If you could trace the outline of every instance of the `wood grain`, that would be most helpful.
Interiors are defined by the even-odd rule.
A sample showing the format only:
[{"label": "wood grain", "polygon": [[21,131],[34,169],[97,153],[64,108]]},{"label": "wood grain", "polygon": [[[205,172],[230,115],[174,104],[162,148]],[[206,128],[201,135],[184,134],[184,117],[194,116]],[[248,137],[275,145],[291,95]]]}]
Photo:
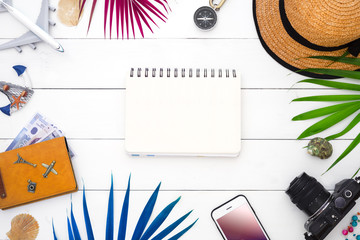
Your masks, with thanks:
[{"label": "wood grain", "polygon": [[[217,27],[209,32],[198,31],[193,22],[193,14],[198,7],[206,5],[208,1],[192,0],[169,0],[172,11],[166,24],[160,23],[154,34],[146,33],[145,39],[127,40],[103,39],[102,5],[101,0],[95,12],[92,30],[86,35],[87,22],[90,10],[89,1],[79,27],[67,28],[56,19],[56,13],[50,13],[51,18],[57,22],[57,26],[51,29],[51,33],[65,48],[65,54],[59,54],[43,43],[39,43],[35,51],[25,45],[22,55],[11,49],[0,52],[0,81],[20,82],[11,66],[18,64],[27,65],[36,93],[24,109],[10,117],[0,114],[0,150],[4,150],[25,124],[38,112],[49,118],[65,133],[76,156],[73,160],[77,180],[82,190],[82,180],[86,185],[88,203],[96,239],[104,239],[107,200],[111,172],[115,179],[115,217],[117,225],[128,176],[132,173],[131,214],[129,229],[131,233],[142,209],[152,190],[161,180],[162,188],[155,211],[159,212],[162,207],[181,194],[182,199],[169,220],[173,220],[189,210],[194,209],[192,216],[187,220],[187,224],[199,217],[199,221],[191,231],[184,236],[184,240],[196,239],[217,240],[222,239],[210,217],[210,210],[238,194],[246,194],[271,238],[276,240],[303,239],[303,225],[307,217],[292,204],[284,192],[293,178],[305,171],[317,178],[327,189],[332,190],[337,182],[352,175],[360,165],[358,148],[328,174],[321,176],[323,172],[348,145],[359,130],[359,126],[339,140],[333,141],[334,155],[331,159],[323,161],[309,156],[303,148],[308,140],[296,141],[297,136],[315,121],[292,122],[291,117],[306,111],[329,104],[323,103],[290,103],[293,98],[306,96],[344,93],[305,84],[293,85],[303,77],[282,67],[268,55],[259,42],[253,21],[251,0],[227,1],[218,14],[219,21]],[[134,158],[124,153],[124,106],[126,86],[125,81],[131,67],[196,68],[234,68],[240,70],[242,77],[242,152],[238,158],[186,158],[182,157]],[[70,196],[68,195],[0,212],[0,239],[5,239],[12,218],[19,213],[30,213],[36,217],[41,227],[39,239],[52,239],[51,222],[53,218],[60,239],[66,239],[66,215],[70,207]],[[7,13],[0,13],[0,44],[15,38],[27,31]],[[24,0],[14,0],[19,8],[35,21],[37,4]],[[76,217],[82,222],[81,200],[82,191],[72,195]],[[345,219],[327,239],[334,240],[340,238],[341,227],[348,224]],[[342,130],[349,120],[320,135],[325,136]],[[82,223],[78,225],[84,238],[85,230]],[[50,0],[53,6],[57,5],[58,0]]]}]

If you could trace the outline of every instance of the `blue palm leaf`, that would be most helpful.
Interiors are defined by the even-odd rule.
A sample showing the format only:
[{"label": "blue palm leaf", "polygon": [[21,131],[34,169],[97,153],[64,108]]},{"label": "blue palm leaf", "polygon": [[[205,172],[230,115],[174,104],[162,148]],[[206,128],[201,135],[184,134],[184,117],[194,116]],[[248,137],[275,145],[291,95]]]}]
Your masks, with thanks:
[{"label": "blue palm leaf", "polygon": [[153,238],[151,239],[154,240],[161,240],[163,239],[169,234],[185,220],[192,212],[191,210],[190,212],[189,212],[180,218],[165,229]]},{"label": "blue palm leaf", "polygon": [[57,239],[55,232],[53,221],[52,219],[52,226],[53,232],[54,240],[58,240]]},{"label": "blue palm leaf", "polygon": [[113,176],[111,173],[111,184],[109,196],[108,207],[107,219],[106,228],[106,240],[113,240],[114,232],[114,206],[113,187]]},{"label": "blue palm leaf", "polygon": [[[152,194],[144,208],[140,216],[131,239],[134,240],[149,240],[152,235],[158,230],[170,214],[181,198],[180,197],[168,205],[158,214],[145,231],[145,229],[148,224],[155,206],[160,188],[161,184],[160,182],[159,184]],[[114,236],[114,198],[113,175],[111,173],[111,184],[109,194],[107,218],[105,240],[113,240]],[[129,208],[129,206],[131,175],[130,174],[126,193],[124,199],[119,226],[118,240],[125,240],[127,227]],[[81,239],[77,224],[75,220],[72,200],[71,202],[71,206],[70,217],[68,213],[67,220],[68,240],[76,240]],[[83,210],[88,240],[95,240],[89,215],[85,193],[86,191],[84,184],[83,189]],[[192,212],[192,210],[167,227],[150,240],[162,240],[181,224]],[[193,227],[198,220],[192,223],[192,224],[167,240],[177,240]],[[57,240],[53,220],[52,223],[52,228],[54,240]]]},{"label": "blue palm leaf", "polygon": [[179,198],[171,203],[160,212],[160,213],[154,220],[150,225],[143,235],[140,240],[148,240],[161,225],[166,219],[171,212],[172,210],[179,201],[181,198],[180,196]]},{"label": "blue palm leaf", "polygon": [[168,239],[171,240],[176,240],[183,236],[186,232],[192,228],[198,220],[198,218],[196,221],[186,228],[177,234],[170,238]]},{"label": "blue palm leaf", "polygon": [[72,230],[69,219],[67,216],[67,226],[68,232],[69,240],[74,240],[74,238]]},{"label": "blue palm leaf", "polygon": [[74,217],[73,210],[73,205],[71,201],[71,214],[70,212],[71,218],[71,223],[72,227],[75,240],[81,240],[80,234],[78,229],[76,221]]},{"label": "blue palm leaf", "polygon": [[85,193],[85,184],[83,187],[83,207],[84,217],[86,228],[88,240],[94,240],[94,237],[91,222],[89,215]]},{"label": "blue palm leaf", "polygon": [[124,201],[122,209],[120,221],[119,226],[118,240],[125,240],[126,234],[127,223],[128,215],[129,202],[130,186],[131,174],[129,177],[128,184]]},{"label": "blue palm leaf", "polygon": [[154,206],[156,202],[161,183],[157,186],[157,187],[148,201],[141,215],[137,224],[133,235],[132,240],[139,240],[151,216]]}]

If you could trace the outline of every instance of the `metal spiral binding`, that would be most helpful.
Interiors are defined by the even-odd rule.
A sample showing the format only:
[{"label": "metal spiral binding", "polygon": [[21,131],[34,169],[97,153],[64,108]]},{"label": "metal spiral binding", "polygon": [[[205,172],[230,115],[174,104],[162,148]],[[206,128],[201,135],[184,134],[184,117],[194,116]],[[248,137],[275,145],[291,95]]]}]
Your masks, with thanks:
[{"label": "metal spiral binding", "polygon": [[[153,69],[146,68],[144,69],[144,73],[142,75],[143,69],[141,68],[137,68],[136,72],[136,76],[141,78],[144,74],[144,77],[156,77],[156,76],[169,78],[170,77],[176,77],[174,78],[180,77],[184,78],[187,77],[191,78],[195,77],[198,78],[202,77],[206,78],[209,77],[213,78],[216,77],[221,78],[226,77],[224,78],[229,78],[231,77],[235,78],[237,77],[237,73],[234,69],[230,71],[229,69],[210,69],[210,71],[205,68],[202,72],[200,68],[196,68],[195,70],[191,68],[187,70],[188,69],[182,68],[181,68],[180,72],[178,68],[173,69],[169,68],[163,69],[165,68],[156,69],[158,68],[151,68]],[[130,77],[134,77],[135,75],[135,69],[131,67],[130,76]],[[210,74],[207,73],[209,72]],[[232,76],[231,75],[232,72]]]}]

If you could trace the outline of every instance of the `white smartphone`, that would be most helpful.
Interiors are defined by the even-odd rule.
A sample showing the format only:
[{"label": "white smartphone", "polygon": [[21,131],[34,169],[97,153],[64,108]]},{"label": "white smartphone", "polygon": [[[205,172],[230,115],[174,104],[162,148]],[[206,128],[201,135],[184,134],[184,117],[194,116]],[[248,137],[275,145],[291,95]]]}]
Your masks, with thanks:
[{"label": "white smartphone", "polygon": [[239,195],[234,198],[216,208],[212,211],[211,215],[216,225],[222,236],[226,240],[270,240],[265,230],[259,220],[250,204],[247,199],[244,195]]}]

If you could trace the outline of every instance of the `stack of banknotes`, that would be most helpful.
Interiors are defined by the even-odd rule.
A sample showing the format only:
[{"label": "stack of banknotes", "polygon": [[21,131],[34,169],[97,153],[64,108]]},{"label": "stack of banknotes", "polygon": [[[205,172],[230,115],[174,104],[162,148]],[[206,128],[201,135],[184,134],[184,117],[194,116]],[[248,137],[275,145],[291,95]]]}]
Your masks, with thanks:
[{"label": "stack of banknotes", "polygon": [[[6,150],[7,151],[19,148],[37,143],[45,141],[64,136],[61,130],[60,130],[53,124],[44,118],[41,114],[37,113],[29,123],[20,132],[12,142]],[[70,157],[74,157],[74,153],[69,146],[69,151]]]}]

